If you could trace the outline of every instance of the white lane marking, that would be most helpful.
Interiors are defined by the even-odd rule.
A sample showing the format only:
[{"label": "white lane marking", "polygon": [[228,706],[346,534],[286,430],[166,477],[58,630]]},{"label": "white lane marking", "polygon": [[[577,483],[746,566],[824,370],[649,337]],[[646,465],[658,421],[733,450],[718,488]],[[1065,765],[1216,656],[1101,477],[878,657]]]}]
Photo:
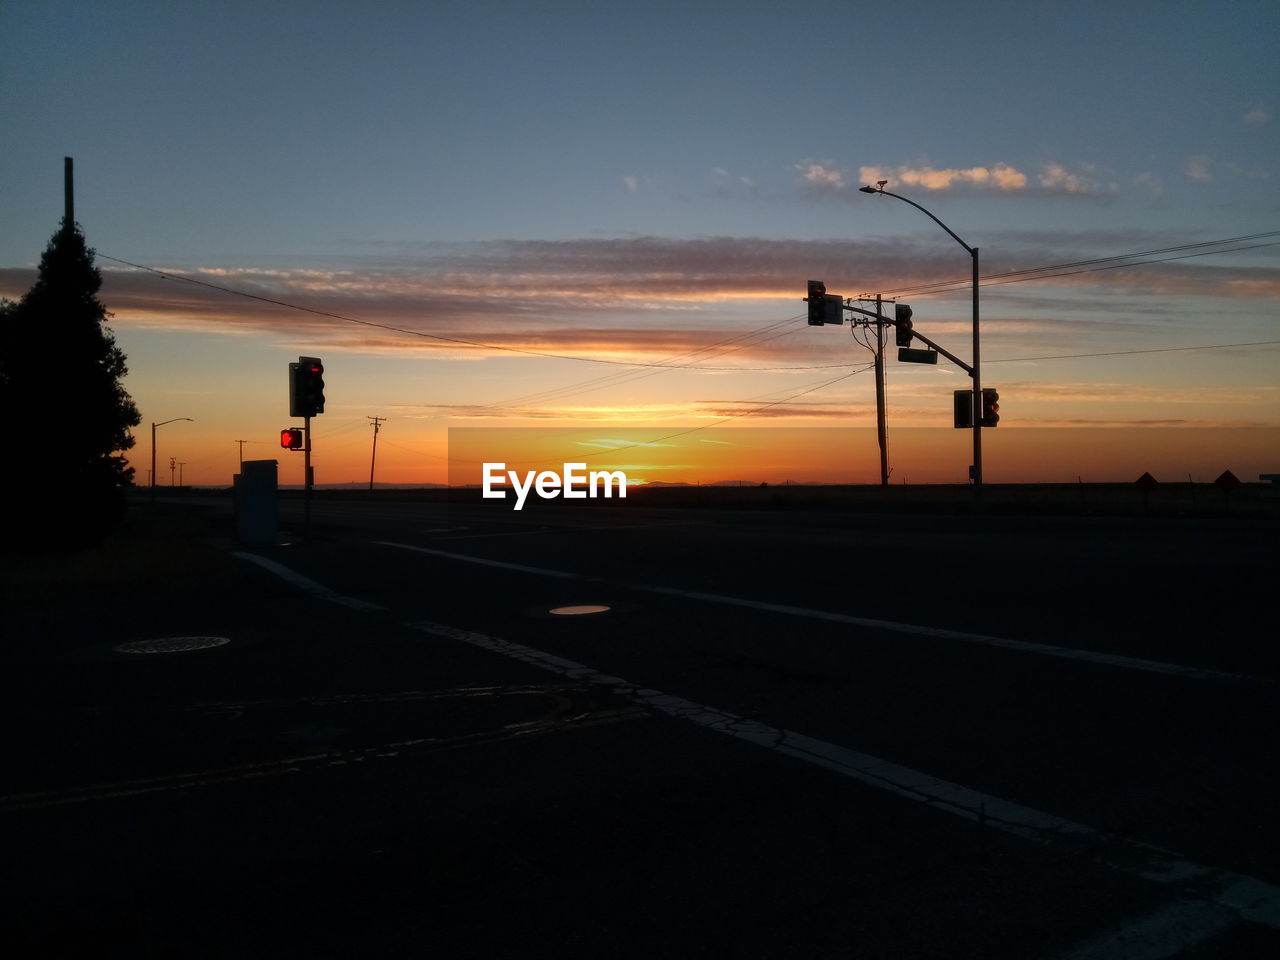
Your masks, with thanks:
[{"label": "white lane marking", "polygon": [[373,603],[339,594],[311,579],[275,561],[251,553],[240,551],[233,551],[233,555],[257,565],[289,582],[315,597],[359,610],[384,611],[386,607]]},{"label": "white lane marking", "polygon": [[862,783],[1023,838],[1041,842],[1065,839],[1088,842],[1114,854],[1101,853],[1100,860],[1113,868],[1165,885],[1182,885],[1194,880],[1196,901],[1210,901],[1238,917],[1280,929],[1280,888],[1248,876],[1199,864],[1177,854],[1140,841],[1108,835],[1092,827],[969,788],[866,754],[783,728],[775,727],[657,690],[645,688],[577,662],[507,640],[426,620],[408,625],[427,634],[461,641],[572,679],[599,684],[649,708],[826,769]]},{"label": "white lane marking", "polygon": [[1201,680],[1259,680],[1245,675],[1081,649],[997,637],[949,629],[870,618],[671,587],[587,577],[581,574],[491,560],[412,545],[376,540],[375,544],[457,560],[564,579],[588,580],[601,584],[713,603],[736,606],[786,615],[968,643],[1121,668]]},{"label": "white lane marking", "polygon": [[1200,902],[1176,901],[1078,944],[1059,956],[1058,960],[1172,960],[1184,951],[1211,938],[1233,923],[1236,918],[1230,910],[1214,904]]},{"label": "white lane marking", "polygon": [[[653,529],[664,527],[700,525],[701,521],[614,525],[555,525],[529,530],[508,530],[495,532],[458,534],[433,537],[433,542],[473,539],[485,539],[524,536],[541,536],[557,534],[596,533],[606,533],[618,530]],[[452,531],[425,531],[425,533],[445,533],[452,534]],[[457,530],[467,529],[461,527]]]},{"label": "white lane marking", "polygon": [[545,576],[566,579],[585,579],[579,574],[488,559],[411,545],[382,541],[374,541],[375,544],[393,547],[426,554],[488,566]]},{"label": "white lane marking", "polygon": [[[1069,837],[1116,849],[1115,856],[1099,855],[1099,859],[1111,867],[1164,885],[1182,885],[1194,880],[1195,902],[1211,901],[1243,919],[1280,929],[1280,887],[1242,874],[1198,864],[1172,852],[1139,841],[1109,836],[1094,828],[996,797],[854,750],[631,683],[577,662],[517,643],[423,619],[407,626],[430,635],[461,641],[572,679],[599,684],[647,707],[806,762],[965,819],[1043,843]],[[348,599],[275,562],[259,564],[321,597],[341,602]],[[236,554],[256,562],[262,560],[250,554]],[[367,609],[384,609],[369,603]]]}]

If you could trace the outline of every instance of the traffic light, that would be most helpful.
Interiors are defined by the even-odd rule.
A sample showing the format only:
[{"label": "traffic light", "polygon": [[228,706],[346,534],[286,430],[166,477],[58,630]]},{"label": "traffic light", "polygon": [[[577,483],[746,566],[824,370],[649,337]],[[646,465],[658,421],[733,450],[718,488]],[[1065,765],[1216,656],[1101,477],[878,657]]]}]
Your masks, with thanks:
[{"label": "traffic light", "polygon": [[999,392],[993,388],[983,388],[981,392],[981,427],[996,427],[999,420]]},{"label": "traffic light", "polygon": [[324,368],[320,359],[312,357],[299,357],[298,363],[289,363],[290,377],[290,416],[307,418],[323,413],[325,404],[323,372]]},{"label": "traffic light", "polygon": [[961,389],[953,391],[953,424],[955,428],[972,428],[974,424],[973,407],[973,391],[968,389]]},{"label": "traffic light", "polygon": [[912,310],[909,305],[898,303],[895,307],[896,345],[900,347],[909,347],[913,338]]},{"label": "traffic light", "polygon": [[287,428],[280,431],[280,444],[282,448],[293,450],[301,450],[303,447],[303,430],[300,428]]},{"label": "traffic light", "polygon": [[807,298],[808,308],[808,325],[823,325],[826,311],[826,290],[824,282],[809,280],[808,285],[808,294]]},{"label": "traffic light", "polygon": [[844,324],[844,302],[842,296],[827,293],[825,285],[822,281],[808,281],[808,323],[812,325],[835,324]]}]

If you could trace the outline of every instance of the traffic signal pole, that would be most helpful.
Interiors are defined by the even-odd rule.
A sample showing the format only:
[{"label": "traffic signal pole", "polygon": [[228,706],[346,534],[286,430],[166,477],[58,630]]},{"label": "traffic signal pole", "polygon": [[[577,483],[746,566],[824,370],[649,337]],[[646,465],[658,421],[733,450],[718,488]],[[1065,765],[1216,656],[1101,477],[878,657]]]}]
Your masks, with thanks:
[{"label": "traffic signal pole", "polygon": [[[868,185],[857,189],[863,193],[893,197],[909,204],[930,218],[969,253],[972,263],[972,343],[973,361],[970,370],[975,411],[981,409],[979,314],[979,250],[970,246],[935,215],[915,201],[884,189],[887,179],[874,187]],[[980,503],[983,478],[981,427],[975,416],[973,431],[973,463],[971,467],[971,481],[975,487],[975,500]]]},{"label": "traffic signal pole", "polygon": [[312,445],[311,422],[314,416],[323,413],[325,404],[323,375],[324,370],[321,358],[300,356],[297,362],[289,364],[289,400],[290,416],[304,418],[303,436],[304,468],[304,538],[309,534],[313,482],[311,459]]},{"label": "traffic signal pole", "polygon": [[875,382],[877,409],[877,433],[880,455],[881,486],[887,486],[889,482],[887,455],[887,437],[885,396],[884,319],[882,308],[882,296],[878,294],[876,298],[876,318]]},{"label": "traffic signal pole", "polygon": [[[981,411],[982,391],[980,379],[979,294],[979,248],[968,248],[964,241],[959,242],[971,252],[972,264],[972,349],[973,365],[971,374],[975,407],[975,411]],[[976,412],[973,430],[973,480],[976,500],[980,505],[982,497],[983,469],[982,450],[982,425],[980,416]]]},{"label": "traffic signal pole", "polygon": [[307,415],[304,419],[304,521],[303,539],[307,539],[309,535],[309,528],[311,509],[312,481],[311,454],[312,447],[311,434],[311,417]]}]

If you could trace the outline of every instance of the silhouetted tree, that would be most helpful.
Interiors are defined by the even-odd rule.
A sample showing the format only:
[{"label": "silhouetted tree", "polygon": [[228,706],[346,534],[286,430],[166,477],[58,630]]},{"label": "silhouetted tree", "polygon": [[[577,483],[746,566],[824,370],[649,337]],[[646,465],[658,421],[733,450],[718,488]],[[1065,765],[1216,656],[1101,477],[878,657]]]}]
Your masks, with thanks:
[{"label": "silhouetted tree", "polygon": [[18,458],[6,472],[21,485],[7,499],[6,509],[24,523],[29,540],[56,546],[81,546],[100,540],[124,512],[123,488],[132,484],[133,470],[119,454],[135,444],[129,429],[141,422],[138,410],[120,382],[127,371],[125,356],[104,324],[110,315],[97,297],[102,278],[94,265],[94,255],[77,226],[65,220],[42,255],[37,281],[20,302],[0,307],[0,403],[14,432],[10,455]]}]

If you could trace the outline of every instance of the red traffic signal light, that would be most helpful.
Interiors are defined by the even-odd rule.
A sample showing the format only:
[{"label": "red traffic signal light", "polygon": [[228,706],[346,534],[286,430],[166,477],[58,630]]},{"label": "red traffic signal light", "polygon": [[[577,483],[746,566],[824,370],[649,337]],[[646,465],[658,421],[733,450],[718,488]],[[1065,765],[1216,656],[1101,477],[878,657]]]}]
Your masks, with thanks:
[{"label": "red traffic signal light", "polygon": [[909,305],[898,303],[895,307],[895,335],[897,347],[909,347],[913,339],[912,309]]},{"label": "red traffic signal light", "polygon": [[981,427],[996,427],[999,420],[999,392],[993,388],[983,388],[981,392]]},{"label": "red traffic signal light", "polygon": [[307,418],[323,413],[325,404],[323,372],[324,368],[320,359],[313,357],[299,357],[298,363],[289,363],[290,416]]},{"label": "red traffic signal light", "polygon": [[808,283],[808,324],[813,325],[823,325],[826,309],[826,291],[825,284],[821,281],[810,281]]},{"label": "red traffic signal light", "polygon": [[282,448],[293,450],[301,450],[303,447],[303,430],[300,428],[287,428],[280,431],[280,444]]}]

